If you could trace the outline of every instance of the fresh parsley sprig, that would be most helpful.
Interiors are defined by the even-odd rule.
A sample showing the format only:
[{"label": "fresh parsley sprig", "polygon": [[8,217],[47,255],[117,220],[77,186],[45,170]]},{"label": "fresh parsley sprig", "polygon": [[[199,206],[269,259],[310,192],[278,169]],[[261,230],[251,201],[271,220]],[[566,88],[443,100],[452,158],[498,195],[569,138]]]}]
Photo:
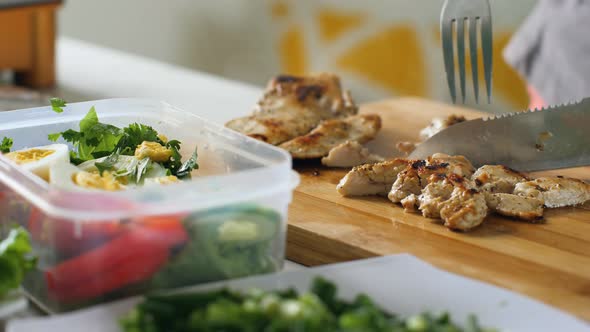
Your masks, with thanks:
[{"label": "fresh parsley sprig", "polygon": [[64,112],[63,107],[66,107],[66,101],[60,98],[51,98],[50,101],[51,106],[54,112],[58,113],[62,113]]},{"label": "fresh parsley sprig", "polygon": [[[162,164],[168,171],[169,175],[173,175],[179,178],[190,178],[190,174],[194,169],[198,169],[196,150],[186,162],[182,163],[182,155],[180,154],[181,142],[177,140],[172,140],[165,142],[160,138],[157,131],[150,126],[134,123],[122,129],[112,125],[101,123],[93,106],[79,124],[79,131],[71,129],[61,132],[48,135],[48,139],[55,142],[60,138],[74,145],[75,151],[70,151],[70,160],[73,164],[77,165],[90,160],[107,157],[103,160],[95,164],[101,174],[107,170],[112,170],[120,156],[133,156],[138,146],[145,142],[156,142],[172,151],[170,159]],[[133,175],[139,182],[147,170],[149,163],[140,161],[138,169],[133,172]],[[66,103],[62,100],[55,102],[52,98],[52,107],[65,107]]]},{"label": "fresh parsley sprig", "polygon": [[9,153],[13,145],[13,139],[6,137],[4,137],[1,142],[0,145],[0,153]]}]

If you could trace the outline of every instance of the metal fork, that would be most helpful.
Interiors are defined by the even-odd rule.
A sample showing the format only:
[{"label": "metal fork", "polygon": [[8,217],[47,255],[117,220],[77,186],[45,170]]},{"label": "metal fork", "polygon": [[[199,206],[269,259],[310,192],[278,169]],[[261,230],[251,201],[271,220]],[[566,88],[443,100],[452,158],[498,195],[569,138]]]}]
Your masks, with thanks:
[{"label": "metal fork", "polygon": [[457,38],[457,54],[461,94],[463,103],[465,102],[465,25],[467,24],[469,28],[469,44],[472,72],[473,85],[476,103],[479,103],[478,69],[477,22],[480,21],[481,33],[481,43],[483,55],[483,64],[488,100],[489,104],[491,100],[492,48],[492,31],[491,10],[488,0],[445,0],[441,14],[440,25],[441,23],[442,44],[445,69],[447,76],[447,81],[453,103],[456,102],[454,56],[453,27],[455,27]]}]

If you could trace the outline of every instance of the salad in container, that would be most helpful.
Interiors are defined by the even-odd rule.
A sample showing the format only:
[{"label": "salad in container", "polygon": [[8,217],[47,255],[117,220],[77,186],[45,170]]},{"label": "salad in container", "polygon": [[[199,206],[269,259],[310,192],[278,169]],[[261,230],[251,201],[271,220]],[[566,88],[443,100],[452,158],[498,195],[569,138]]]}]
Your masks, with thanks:
[{"label": "salad in container", "polygon": [[27,231],[36,261],[24,278],[23,289],[41,308],[51,313],[68,311],[135,294],[277,271],[284,261],[287,208],[299,177],[291,169],[291,158],[286,152],[219,126],[160,101],[137,99],[115,99],[69,104],[60,99],[51,99],[52,106],[0,113],[0,228],[3,236],[17,228]]}]

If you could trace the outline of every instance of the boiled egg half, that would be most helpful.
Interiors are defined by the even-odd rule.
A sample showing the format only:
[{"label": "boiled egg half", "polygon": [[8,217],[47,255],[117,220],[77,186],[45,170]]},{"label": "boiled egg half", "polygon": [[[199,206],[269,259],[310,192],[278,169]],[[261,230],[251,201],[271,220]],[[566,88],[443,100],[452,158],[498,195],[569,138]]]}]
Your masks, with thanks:
[{"label": "boiled egg half", "polygon": [[3,155],[21,167],[33,173],[49,182],[50,178],[50,169],[53,164],[70,164],[69,150],[68,146],[64,144],[54,144],[52,145],[29,148],[11,152]]},{"label": "boiled egg half", "polygon": [[98,171],[87,171],[68,163],[66,164],[55,164],[50,169],[50,184],[56,187],[63,189],[77,191],[93,190],[108,191],[119,191],[127,189],[129,185],[125,182],[126,178],[118,178],[109,172],[105,172],[101,175]]}]

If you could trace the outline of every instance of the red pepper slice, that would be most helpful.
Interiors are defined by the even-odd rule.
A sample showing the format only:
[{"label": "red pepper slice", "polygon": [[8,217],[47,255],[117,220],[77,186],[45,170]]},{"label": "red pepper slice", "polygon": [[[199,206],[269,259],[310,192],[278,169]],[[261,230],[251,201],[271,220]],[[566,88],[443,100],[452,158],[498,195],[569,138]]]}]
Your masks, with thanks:
[{"label": "red pepper slice", "polygon": [[171,248],[183,244],[188,240],[188,236],[177,216],[169,217],[150,217],[134,222],[125,233],[105,244],[84,254],[66,261],[46,271],[48,291],[51,296],[61,301],[78,300],[85,296],[89,298],[113,291],[121,287],[150,277],[161,264],[165,263]]},{"label": "red pepper slice", "polygon": [[157,272],[168,259],[169,254],[167,249],[156,246],[143,248],[141,253],[137,253],[133,258],[108,270],[102,270],[91,279],[80,282],[70,285],[63,283],[59,283],[56,288],[51,289],[50,296],[55,300],[63,302],[73,302],[95,298],[125,286],[147,279]]}]

